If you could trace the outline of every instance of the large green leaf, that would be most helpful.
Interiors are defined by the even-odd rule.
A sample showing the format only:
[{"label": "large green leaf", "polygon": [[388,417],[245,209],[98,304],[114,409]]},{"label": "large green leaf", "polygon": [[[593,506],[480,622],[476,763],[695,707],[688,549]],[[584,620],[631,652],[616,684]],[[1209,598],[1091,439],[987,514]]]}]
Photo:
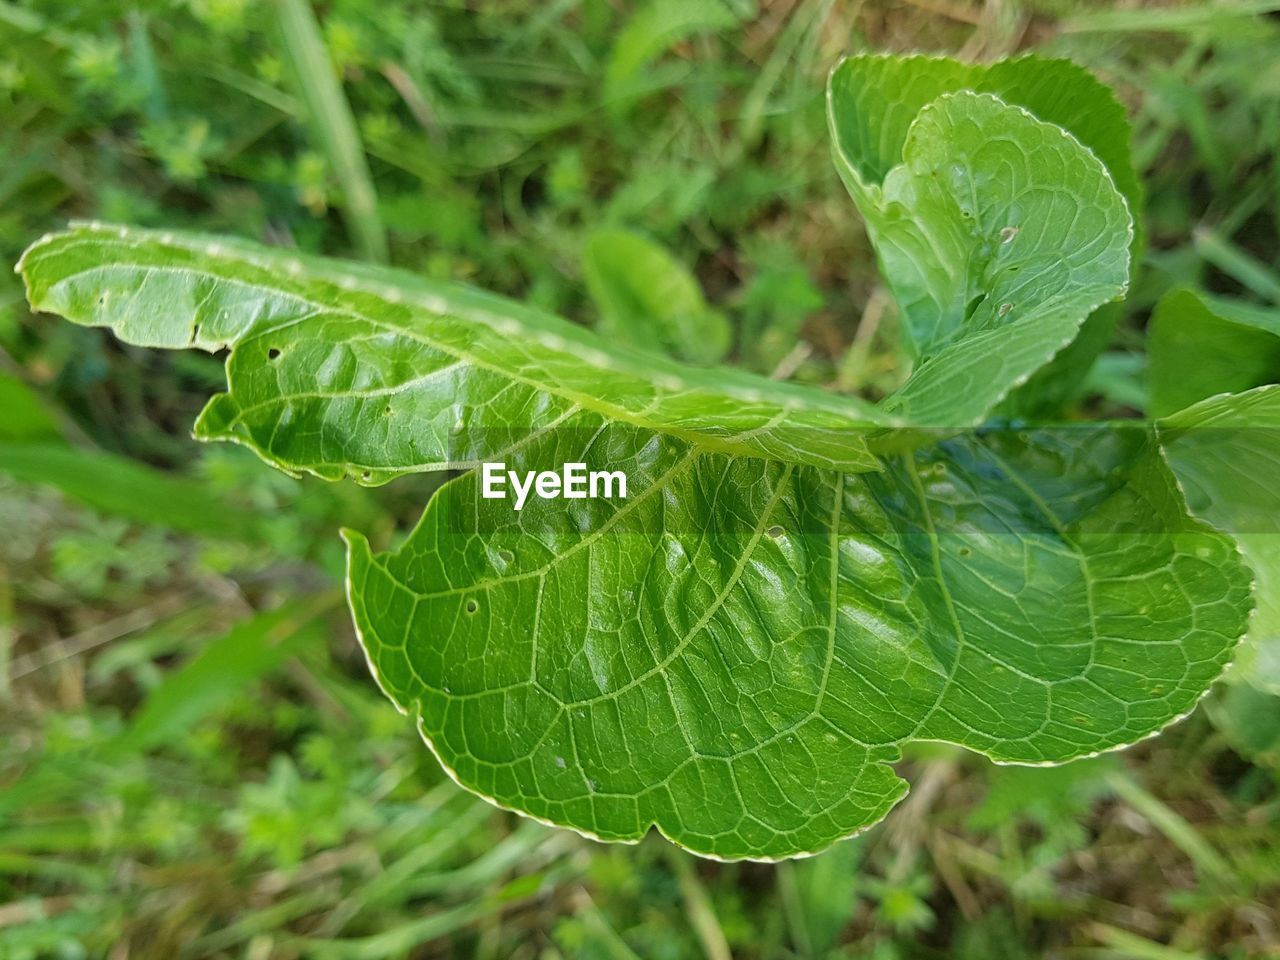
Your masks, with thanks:
[{"label": "large green leaf", "polygon": [[[627,499],[509,502],[478,498],[475,472],[443,486],[400,551],[375,556],[359,533],[350,532],[350,604],[376,676],[462,783],[508,807],[600,836],[634,840],[652,824],[698,853],[726,857],[781,857],[817,849],[878,820],[906,789],[889,767],[909,739],[948,740],[1012,762],[1056,762],[1136,740],[1190,709],[1228,659],[1250,608],[1248,580],[1232,541],[1191,519],[1147,429],[971,435],[884,460],[882,473],[843,473],[806,464],[861,438],[860,406],[747,378],[606,351],[589,335],[476,293],[414,285],[398,275],[302,260],[237,243],[85,227],[37,244],[22,261],[32,301],[146,344],[213,349],[230,343],[229,392],[213,399],[196,428],[201,436],[247,441],[274,463],[323,475],[427,468],[404,453],[428,446],[458,463],[437,429],[459,415],[493,417],[471,442],[523,469],[580,461],[628,473]],[[694,392],[661,393],[636,410],[622,381],[647,382],[670,371],[696,384],[706,420],[664,409]],[[794,460],[739,455],[794,417],[803,418]],[[454,390],[419,390],[443,341],[463,359]],[[745,437],[726,429],[746,409],[776,400],[778,412]],[[386,427],[390,402],[409,393],[416,404]],[[561,406],[564,390],[594,383],[591,397]],[[351,459],[349,450],[372,451],[384,460]]]},{"label": "large green leaf", "polygon": [[1130,132],[1124,109],[1109,89],[1086,70],[1067,60],[1028,55],[990,64],[967,64],[940,56],[918,55],[865,54],[844,59],[834,70],[830,82],[832,132],[839,152],[854,166],[860,179],[868,184],[883,182],[891,169],[900,163],[909,128],[922,108],[945,94],[965,90],[995,94],[1009,103],[1026,108],[1038,118],[1066,129],[1103,162],[1133,211],[1143,207],[1143,189],[1130,155]]},{"label": "large green leaf", "polygon": [[678,434],[724,450],[848,470],[876,469],[862,435],[895,421],[866,403],[722,368],[701,370],[609,343],[580,327],[471,288],[433,283],[393,270],[310,259],[240,241],[82,223],[31,246],[20,263],[32,305],[83,324],[109,327],[125,342],[164,348],[232,349],[227,361],[228,391],[214,397],[196,423],[197,438],[242,442],[275,466],[332,479],[348,476],[374,484],[402,474],[503,459],[507,451],[587,410],[643,427]]},{"label": "large green leaf", "polygon": [[[837,168],[864,218],[884,274],[902,311],[905,346],[918,366],[890,406],[918,422],[948,426],[974,424],[1073,341],[1091,311],[1124,292],[1135,234],[1130,210],[1142,197],[1128,157],[1128,126],[1112,94],[1085,72],[1065,62],[1025,58],[981,68],[939,58],[866,56],[845,60],[831,75],[827,109]],[[1092,356],[1070,360],[1077,379]],[[1105,344],[1105,336],[1088,338],[1089,352]]]},{"label": "large green leaf", "polygon": [[380,683],[459,783],[501,805],[605,839],[636,840],[652,826],[697,853],[726,858],[772,858],[817,850],[878,820],[907,789],[890,768],[904,742],[918,739],[954,742],[1007,762],[1060,762],[1140,739],[1191,708],[1223,668],[1243,629],[1250,603],[1247,579],[1232,540],[1191,519],[1147,428],[962,437],[888,462],[884,474],[844,475],[754,458],[734,458],[584,414],[584,421],[517,451],[515,469],[537,469],[567,461],[605,462],[629,474],[626,501],[533,501],[517,514],[506,502],[482,499],[475,473],[443,486],[408,541],[397,551],[374,555],[363,537],[350,530],[349,598],[363,644]]}]

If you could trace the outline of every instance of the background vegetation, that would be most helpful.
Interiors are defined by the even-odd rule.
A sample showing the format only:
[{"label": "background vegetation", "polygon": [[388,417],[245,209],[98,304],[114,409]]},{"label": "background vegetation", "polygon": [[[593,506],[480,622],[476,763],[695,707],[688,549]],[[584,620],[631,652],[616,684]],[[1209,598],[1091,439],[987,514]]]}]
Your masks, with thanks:
[{"label": "background vegetation", "polygon": [[[1237,754],[1200,711],[1163,735],[1125,752],[1053,769],[1002,768],[949,748],[918,752],[904,762],[914,793],[879,827],[812,860],[772,865],[696,862],[653,838],[636,847],[605,847],[498,812],[456,789],[368,677],[341,600],[340,520],[390,538],[413,522],[431,483],[409,478],[377,491],[283,478],[240,449],[197,448],[187,431],[205,396],[223,380],[219,358],[134,350],[101,333],[27,313],[18,281],[3,274],[0,294],[0,958],[690,957],[1232,958],[1280,956],[1280,795],[1275,765]],[[1134,119],[1136,160],[1148,186],[1148,249],[1118,337],[1095,371],[1081,409],[1121,416],[1144,408],[1142,325],[1157,296],[1181,282],[1276,305],[1280,300],[1280,3],[1084,6],[1069,0],[851,0],[493,0],[424,4],[408,0],[0,0],[0,261],[72,216],[221,231],[468,280],[593,323],[585,250],[597,228],[638,230],[693,270],[711,308],[728,318],[735,361],[756,371],[878,395],[895,383],[894,316],[855,213],[830,164],[821,97],[826,70],[847,51],[926,49],[984,60],[1029,49],[1073,57],[1118,89]]]}]

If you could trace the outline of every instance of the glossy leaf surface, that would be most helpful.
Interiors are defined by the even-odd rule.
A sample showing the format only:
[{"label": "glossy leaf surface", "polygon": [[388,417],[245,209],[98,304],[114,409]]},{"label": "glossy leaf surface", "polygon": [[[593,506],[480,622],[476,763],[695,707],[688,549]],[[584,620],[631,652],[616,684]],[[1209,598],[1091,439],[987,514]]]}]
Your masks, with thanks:
[{"label": "glossy leaf surface", "polygon": [[618,425],[584,424],[519,453],[521,468],[571,460],[608,463],[626,471],[632,484],[627,501],[533,501],[516,514],[505,501],[481,500],[474,472],[444,486],[400,551],[374,555],[361,535],[349,531],[351,606],[375,675],[460,783],[504,806],[605,839],[636,840],[652,825],[694,852],[725,858],[774,858],[817,850],[878,820],[906,789],[889,767],[905,740],[945,740],[1012,762],[1059,762],[1137,740],[1190,709],[1226,663],[1245,622],[1251,598],[1235,544],[1187,517],[1176,486],[1146,430],[957,439],[889,462],[884,474],[842,475],[753,458],[729,458]]}]

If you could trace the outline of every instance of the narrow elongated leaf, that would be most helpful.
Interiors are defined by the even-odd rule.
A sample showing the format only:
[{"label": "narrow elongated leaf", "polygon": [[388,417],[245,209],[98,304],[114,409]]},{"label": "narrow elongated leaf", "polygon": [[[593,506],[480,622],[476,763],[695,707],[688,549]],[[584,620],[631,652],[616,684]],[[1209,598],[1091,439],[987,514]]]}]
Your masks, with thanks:
[{"label": "narrow elongated leaf", "polygon": [[262,517],[232,507],[205,484],[163,472],[109,452],[78,449],[62,443],[0,443],[0,471],[24,482],[51,486],[94,509],[133,520],[165,526],[177,531],[211,537],[253,542],[266,539],[267,525]]},{"label": "narrow elongated leaf", "polygon": [[694,277],[664,249],[639,235],[626,230],[609,229],[595,231],[588,239],[582,262],[588,288],[601,313],[598,328],[606,337],[617,338],[641,348],[669,354],[686,361],[707,365],[721,360],[729,346],[730,332],[726,317],[708,307]]},{"label": "narrow elongated leaf", "polygon": [[374,555],[361,535],[348,530],[350,604],[374,673],[458,782],[504,806],[605,839],[636,840],[652,826],[698,854],[769,859],[817,850],[878,820],[906,789],[889,767],[909,739],[947,740],[1010,762],[1064,761],[1139,739],[1190,709],[1228,660],[1251,605],[1246,577],[1233,542],[1191,519],[1147,429],[959,439],[888,462],[884,474],[844,475],[758,459],[728,457],[622,425],[586,422],[518,451],[518,470],[575,460],[607,463],[627,472],[631,488],[625,501],[532,502],[517,514],[506,502],[483,499],[474,473],[446,484],[400,551]]},{"label": "narrow elongated leaf", "polygon": [[274,0],[273,4],[280,29],[284,58],[301,101],[305,106],[313,133],[342,189],[342,208],[354,245],[364,259],[379,262],[387,260],[388,248],[386,234],[378,215],[378,198],[351,108],[343,92],[310,0]]},{"label": "narrow elongated leaf", "polygon": [[56,420],[38,394],[22,381],[8,374],[0,373],[0,408],[6,412],[0,423],[0,443],[20,443],[37,442],[56,443],[61,442],[61,432]]},{"label": "narrow elongated leaf", "polygon": [[83,324],[109,327],[125,342],[164,348],[232,349],[227,361],[228,391],[213,398],[195,425],[197,438],[245,443],[271,464],[293,471],[378,484],[402,474],[501,459],[508,450],[586,410],[654,430],[674,432],[729,451],[850,470],[876,469],[862,435],[896,421],[863,402],[782,384],[734,370],[693,368],[608,343],[580,327],[470,288],[428,282],[396,271],[303,258],[240,241],[85,224],[31,246],[20,263],[32,305]]},{"label": "narrow elongated leaf", "polygon": [[905,343],[917,369],[888,406],[915,421],[938,426],[972,425],[1069,344],[1093,309],[1125,292],[1134,231],[1129,205],[1112,169],[1084,144],[1097,143],[1115,163],[1133,199],[1140,195],[1127,160],[1128,130],[1113,96],[1078,68],[1033,58],[982,69],[942,59],[861,57],[846,60],[832,73],[827,106],[837,168],[862,213],[886,278],[902,311]]},{"label": "narrow elongated leaf", "polygon": [[298,600],[271,611],[259,613],[236,624],[230,631],[212,642],[152,691],[125,731],[108,746],[107,751],[124,753],[148,749],[173,739],[280,664],[306,641],[323,642],[323,633],[306,630],[323,613],[332,608],[336,597],[324,596]]}]

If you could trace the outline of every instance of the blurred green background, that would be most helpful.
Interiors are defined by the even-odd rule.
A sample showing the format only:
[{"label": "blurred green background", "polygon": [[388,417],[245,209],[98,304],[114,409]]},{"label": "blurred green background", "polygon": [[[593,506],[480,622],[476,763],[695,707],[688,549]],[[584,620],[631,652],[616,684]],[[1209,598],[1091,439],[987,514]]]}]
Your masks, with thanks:
[{"label": "blurred green background", "polygon": [[[499,812],[456,789],[369,678],[342,604],[340,522],[367,530],[384,544],[412,524],[433,483],[409,478],[378,490],[287,479],[236,448],[201,448],[187,438],[196,411],[223,380],[220,358],[133,350],[100,333],[27,312],[17,277],[0,272],[0,958],[635,958],[1213,958],[1280,957],[1280,750],[1238,753],[1201,710],[1158,738],[1117,754],[1052,769],[999,767],[950,748],[919,749],[901,764],[914,792],[881,826],[816,858],[776,865],[696,862],[653,837],[636,847],[606,847]],[[730,332],[732,361],[760,372],[879,396],[897,381],[894,318],[861,227],[830,163],[822,109],[824,75],[844,52],[924,49],[984,60],[1032,49],[1073,58],[1114,86],[1134,119],[1136,160],[1148,187],[1148,249],[1117,337],[1094,371],[1080,413],[1127,416],[1143,411],[1142,327],[1154,299],[1178,282],[1274,304],[1280,301],[1280,2],[1092,5],[1066,0],[481,0],[427,4],[408,0],[0,0],[0,260],[12,265],[26,244],[75,216],[218,231],[475,282],[592,324],[591,239],[600,229],[637,231],[689,271]]]}]

